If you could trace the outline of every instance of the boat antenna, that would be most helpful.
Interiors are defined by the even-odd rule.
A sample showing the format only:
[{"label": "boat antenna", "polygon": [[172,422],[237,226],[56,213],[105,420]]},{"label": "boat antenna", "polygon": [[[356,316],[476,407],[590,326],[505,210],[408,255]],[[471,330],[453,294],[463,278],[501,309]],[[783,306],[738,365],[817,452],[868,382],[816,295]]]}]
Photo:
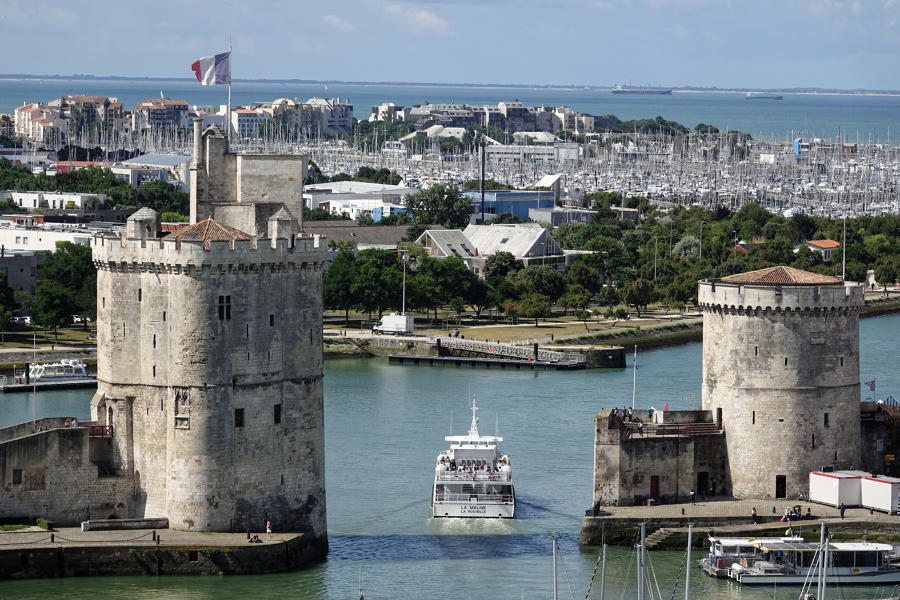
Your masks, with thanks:
[{"label": "boat antenna", "polygon": [[495,437],[499,437],[499,415],[495,415]]},{"label": "boat antenna", "polygon": [[469,432],[469,435],[477,437],[479,435],[477,427],[478,419],[476,415],[478,409],[476,405],[476,397],[474,393],[472,396],[472,420]]}]

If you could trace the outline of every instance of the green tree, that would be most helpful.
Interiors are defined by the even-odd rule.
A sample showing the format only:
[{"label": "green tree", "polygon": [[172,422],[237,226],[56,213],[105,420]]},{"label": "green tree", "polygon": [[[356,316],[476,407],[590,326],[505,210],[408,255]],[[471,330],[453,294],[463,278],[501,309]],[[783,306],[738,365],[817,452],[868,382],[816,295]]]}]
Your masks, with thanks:
[{"label": "green tree", "polygon": [[345,311],[345,323],[349,323],[349,311],[351,307],[358,303],[359,299],[353,292],[354,283],[358,275],[356,253],[350,249],[342,249],[330,264],[323,277],[323,300],[325,305],[329,307],[340,308]]},{"label": "green tree", "polygon": [[579,260],[570,265],[564,272],[564,278],[567,284],[571,285],[576,284],[594,294],[599,288],[600,284],[600,275],[599,271],[582,260]]},{"label": "green tree", "polygon": [[515,258],[515,256],[509,252],[501,251],[487,257],[485,261],[482,274],[485,279],[490,281],[496,277],[506,277],[511,273],[520,270],[524,268],[523,262]]},{"label": "green tree", "polygon": [[390,307],[396,307],[401,304],[402,286],[402,272],[396,256],[393,252],[379,249],[368,249],[360,252],[358,256],[357,275],[351,287],[351,293],[358,298],[359,304],[362,310],[370,314],[375,313],[380,317],[385,310]]},{"label": "green tree", "polygon": [[652,300],[654,287],[652,282],[642,278],[638,278],[630,284],[626,291],[626,302],[631,305],[633,304],[637,311],[637,316],[640,317],[641,309],[645,309]]},{"label": "green tree", "polygon": [[96,272],[89,247],[67,242],[58,242],[56,252],[48,254],[38,271],[39,284],[36,289],[34,303],[36,320],[43,325],[48,327],[61,325],[69,322],[73,314],[81,314],[92,320],[96,320]]},{"label": "green tree", "polygon": [[523,296],[520,301],[520,311],[522,316],[535,319],[535,326],[538,326],[538,318],[546,318],[550,316],[551,305],[550,298],[544,294],[536,293],[530,293]]},{"label": "green tree", "polygon": [[544,265],[530,265],[522,270],[517,272],[514,277],[517,284],[527,282],[525,289],[529,290],[548,297],[553,301],[559,298],[565,290],[565,282],[562,276],[555,268]]},{"label": "green tree", "polygon": [[887,291],[888,285],[894,285],[897,279],[897,270],[895,260],[891,259],[886,259],[879,263],[874,270],[875,280],[880,283],[883,287],[884,296],[887,296]]},{"label": "green tree", "polygon": [[474,210],[471,200],[465,196],[454,186],[447,186],[436,184],[418,193],[406,195],[404,202],[415,224],[439,224],[447,228],[463,227],[469,222],[469,218]]},{"label": "green tree", "polygon": [[576,311],[587,309],[590,303],[591,295],[589,291],[579,284],[575,283],[568,286],[566,291],[560,298],[558,302],[568,313],[569,309]]}]

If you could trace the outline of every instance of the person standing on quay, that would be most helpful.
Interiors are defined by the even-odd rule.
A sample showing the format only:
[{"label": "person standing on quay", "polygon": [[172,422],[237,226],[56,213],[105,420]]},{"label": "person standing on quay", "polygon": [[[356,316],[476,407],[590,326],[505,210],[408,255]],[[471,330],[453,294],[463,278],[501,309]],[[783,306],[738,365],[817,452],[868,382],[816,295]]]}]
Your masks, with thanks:
[{"label": "person standing on quay", "polygon": [[845,514],[845,512],[846,508],[843,502],[839,505],[840,516],[843,521]]},{"label": "person standing on quay", "polygon": [[695,499],[696,493],[695,495],[695,490],[692,488],[690,492],[690,501],[692,505],[695,505]]},{"label": "person standing on quay", "polygon": [[271,540],[272,526],[271,522],[267,520],[266,524],[266,528],[267,540]]},{"label": "person standing on quay", "polygon": [[755,505],[752,509],[751,513],[752,519],[754,524],[758,524],[758,513],[756,508]]}]

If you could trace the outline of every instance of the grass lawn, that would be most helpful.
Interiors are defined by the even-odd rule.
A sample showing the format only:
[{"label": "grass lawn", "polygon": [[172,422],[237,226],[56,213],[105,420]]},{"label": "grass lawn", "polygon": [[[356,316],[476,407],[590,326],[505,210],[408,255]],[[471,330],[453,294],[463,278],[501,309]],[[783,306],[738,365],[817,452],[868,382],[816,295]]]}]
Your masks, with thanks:
[{"label": "grass lawn", "polygon": [[18,524],[7,524],[0,526],[0,531],[6,531],[4,532],[12,531],[16,531],[28,528],[30,525]]},{"label": "grass lawn", "polygon": [[77,346],[96,343],[94,339],[90,338],[91,330],[79,326],[60,329],[58,333],[58,344],[53,331],[40,329],[35,330],[18,328],[0,332],[0,348],[32,348],[33,344],[39,346]]}]

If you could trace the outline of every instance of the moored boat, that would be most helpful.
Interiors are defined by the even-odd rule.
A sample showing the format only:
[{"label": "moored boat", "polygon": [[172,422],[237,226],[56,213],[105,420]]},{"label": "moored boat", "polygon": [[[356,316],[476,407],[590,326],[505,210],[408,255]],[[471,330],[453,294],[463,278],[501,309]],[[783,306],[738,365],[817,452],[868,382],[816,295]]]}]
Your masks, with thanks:
[{"label": "moored boat", "polygon": [[752,564],[763,556],[756,544],[764,543],[787,542],[803,542],[803,538],[798,536],[772,537],[768,538],[762,537],[723,537],[709,536],[709,550],[708,555],[700,559],[697,564],[710,576],[727,578],[732,564],[737,563],[745,567]]},{"label": "moored boat", "polygon": [[501,454],[498,445],[504,438],[496,436],[483,436],[479,434],[476,401],[473,395],[472,408],[472,421],[468,434],[463,436],[446,436],[445,440],[450,442],[450,448],[440,453],[437,458],[433,488],[432,507],[434,517],[491,518],[515,518],[515,493],[511,477],[511,466],[509,456]]},{"label": "moored boat", "polygon": [[755,544],[762,556],[752,564],[733,563],[729,569],[729,576],[742,584],[753,585],[802,585],[818,572],[821,548],[827,547],[825,575],[830,583],[849,585],[885,584],[900,583],[900,570],[890,564],[889,555],[894,548],[889,544],[868,542],[827,542],[823,544],[799,542],[768,542]]}]

